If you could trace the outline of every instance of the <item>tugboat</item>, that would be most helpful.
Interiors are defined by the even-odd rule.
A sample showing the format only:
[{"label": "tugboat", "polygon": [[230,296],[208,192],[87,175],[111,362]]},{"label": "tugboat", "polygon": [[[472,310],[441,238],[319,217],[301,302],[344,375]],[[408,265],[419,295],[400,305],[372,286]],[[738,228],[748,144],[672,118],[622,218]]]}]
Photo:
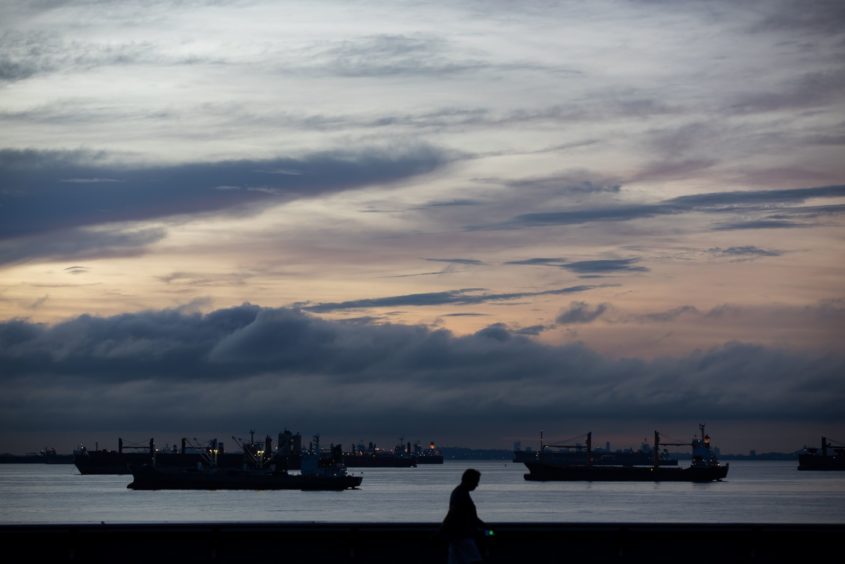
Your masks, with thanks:
[{"label": "tugboat", "polygon": [[845,470],[845,445],[837,445],[829,441],[826,437],[821,437],[821,449],[806,447],[799,454],[799,463],[798,470],[803,471],[826,471]]},{"label": "tugboat", "polygon": [[[338,491],[357,488],[362,482],[363,477],[350,475],[340,460],[340,449],[333,449],[331,458],[322,458],[319,447],[319,436],[315,436],[315,448],[301,457],[301,473],[291,474],[284,465],[266,464],[262,453],[255,453],[246,445],[241,444],[244,454],[244,464],[242,468],[222,468],[217,465],[213,455],[206,456],[203,463],[198,464],[196,468],[174,467],[158,467],[154,463],[130,468],[134,479],[126,488],[136,490],[325,490]],[[267,451],[271,450],[268,437]]]},{"label": "tugboat", "polygon": [[660,450],[661,444],[659,431],[654,433],[654,456],[651,466],[627,466],[594,464],[591,442],[587,442],[586,459],[582,462],[568,463],[544,455],[545,448],[538,452],[536,459],[523,461],[530,472],[523,476],[527,481],[674,481],[707,482],[723,480],[727,475],[728,465],[720,465],[711,448],[711,440],[709,435],[705,434],[704,425],[700,425],[701,437],[695,438],[689,443],[662,443],[662,446],[680,446],[689,444],[692,448],[692,460],[689,467],[666,466],[660,465]]}]

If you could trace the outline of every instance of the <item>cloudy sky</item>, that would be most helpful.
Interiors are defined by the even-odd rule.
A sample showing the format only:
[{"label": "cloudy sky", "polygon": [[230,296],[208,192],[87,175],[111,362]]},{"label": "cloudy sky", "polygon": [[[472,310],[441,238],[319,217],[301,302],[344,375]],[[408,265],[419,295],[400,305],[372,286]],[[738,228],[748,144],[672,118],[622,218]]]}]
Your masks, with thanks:
[{"label": "cloudy sky", "polygon": [[845,157],[845,5],[838,1],[393,1],[9,0],[0,4],[0,420],[0,451],[15,452],[155,436],[162,442],[190,434],[276,433],[287,428],[335,442],[415,440],[509,449],[515,440],[533,446],[538,435],[569,437],[592,431],[597,441],[635,447],[656,428],[673,438],[689,439],[704,422],[723,451],[794,450],[825,436],[845,440]]}]

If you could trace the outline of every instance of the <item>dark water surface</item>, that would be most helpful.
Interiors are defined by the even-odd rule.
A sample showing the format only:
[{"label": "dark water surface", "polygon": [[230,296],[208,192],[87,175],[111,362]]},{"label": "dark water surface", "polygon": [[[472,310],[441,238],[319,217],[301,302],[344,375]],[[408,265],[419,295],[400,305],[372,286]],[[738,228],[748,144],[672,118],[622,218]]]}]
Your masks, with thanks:
[{"label": "dark water surface", "polygon": [[845,524],[845,472],[798,472],[796,462],[770,461],[732,461],[727,481],[705,484],[683,483],[589,482],[525,482],[525,465],[499,461],[448,461],[444,464],[403,469],[350,469],[365,478],[360,489],[340,492],[134,491],[126,488],[132,476],[81,476],[73,465],[0,464],[0,523],[100,523],[251,522],[439,522],[445,514],[451,489],[457,484],[464,469],[474,467],[482,472],[481,485],[473,494],[481,518],[490,522],[762,523]]}]

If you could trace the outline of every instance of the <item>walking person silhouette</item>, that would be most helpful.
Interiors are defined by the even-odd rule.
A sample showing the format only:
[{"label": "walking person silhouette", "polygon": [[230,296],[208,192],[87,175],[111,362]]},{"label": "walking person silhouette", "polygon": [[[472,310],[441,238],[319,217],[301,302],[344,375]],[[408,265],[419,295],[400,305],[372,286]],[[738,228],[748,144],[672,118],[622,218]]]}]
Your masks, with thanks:
[{"label": "walking person silhouette", "polygon": [[448,559],[449,564],[463,564],[480,563],[483,559],[476,538],[478,534],[492,535],[492,531],[488,530],[484,522],[478,517],[475,505],[470,495],[471,491],[475,490],[479,483],[481,474],[477,470],[470,468],[463,473],[460,484],[451,492],[448,512],[443,522],[442,530],[449,544]]}]

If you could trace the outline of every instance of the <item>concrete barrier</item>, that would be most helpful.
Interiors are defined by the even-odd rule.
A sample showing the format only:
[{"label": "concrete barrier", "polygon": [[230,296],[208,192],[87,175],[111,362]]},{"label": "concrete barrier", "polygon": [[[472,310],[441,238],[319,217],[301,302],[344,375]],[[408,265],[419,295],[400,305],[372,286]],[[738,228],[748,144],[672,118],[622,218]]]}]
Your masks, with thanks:
[{"label": "concrete barrier", "polygon": [[[437,523],[195,523],[183,524],[0,525],[0,540],[6,562],[38,561],[130,564],[201,563],[373,563],[446,563],[446,545]],[[627,562],[719,564],[757,562],[778,562],[801,564],[842,561],[841,541],[845,536],[845,525],[719,524],[493,523],[495,535],[483,543],[488,562],[524,564],[569,563],[623,563]]]}]

